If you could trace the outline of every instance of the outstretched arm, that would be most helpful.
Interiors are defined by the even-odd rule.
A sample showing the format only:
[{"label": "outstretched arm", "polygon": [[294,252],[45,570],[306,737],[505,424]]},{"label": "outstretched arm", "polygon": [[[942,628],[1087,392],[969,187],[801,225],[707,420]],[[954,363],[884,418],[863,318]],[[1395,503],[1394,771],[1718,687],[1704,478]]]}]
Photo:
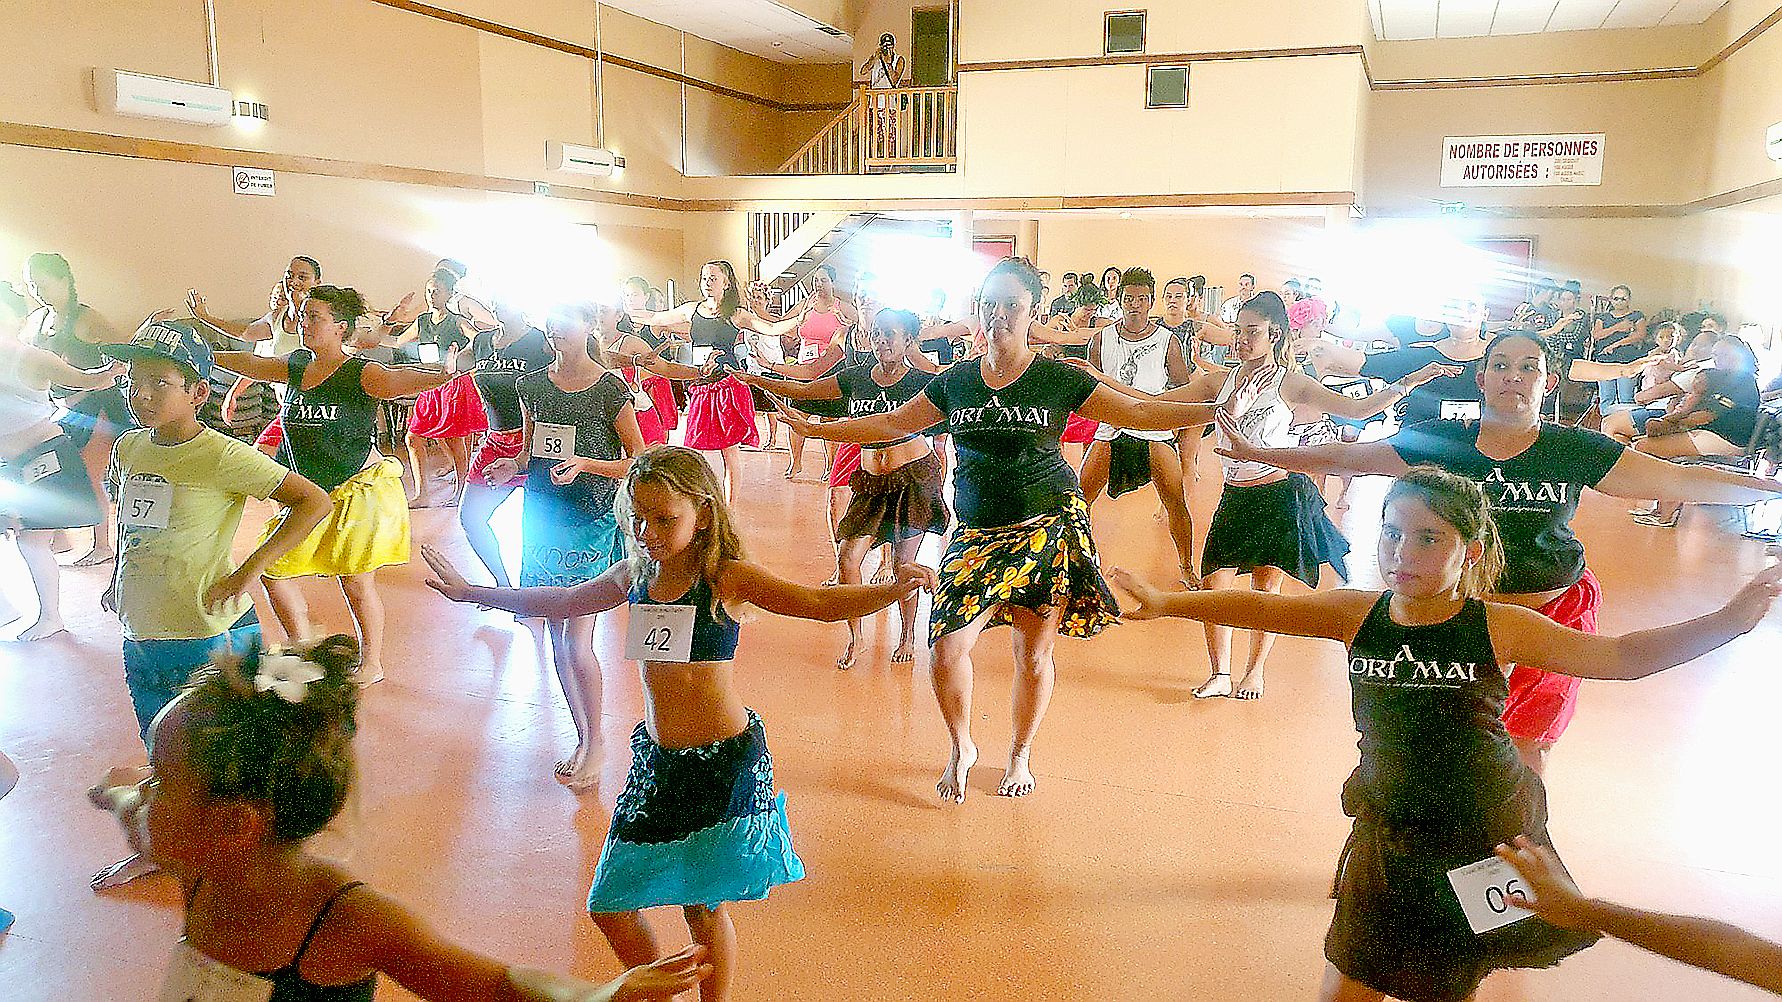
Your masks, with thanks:
[{"label": "outstretched arm", "polygon": [[1134,601],[1122,614],[1127,618],[1143,620],[1166,616],[1198,620],[1205,623],[1298,636],[1332,639],[1346,643],[1351,641],[1380,593],[1345,589],[1290,596],[1234,589],[1186,592],[1156,589],[1122,568],[1110,572],[1111,582]]},{"label": "outstretched arm", "polygon": [[1730,924],[1710,919],[1666,914],[1584,897],[1552,851],[1521,835],[1514,846],[1500,845],[1496,853],[1515,869],[1534,893],[1533,899],[1519,892],[1512,892],[1513,903],[1534,911],[1548,922],[1566,928],[1604,933],[1665,957],[1782,995],[1782,945],[1762,938]]},{"label": "outstretched arm", "polygon": [[736,375],[738,379],[749,385],[757,387],[764,391],[791,399],[810,400],[838,400],[842,396],[837,378],[830,376],[812,381],[806,381],[754,374],[738,371]]},{"label": "outstretched arm", "polygon": [[946,416],[924,395],[918,395],[890,413],[819,423],[776,402],[776,408],[794,431],[807,437],[839,442],[850,442],[867,445],[891,442],[921,433],[943,421]]},{"label": "outstretched arm", "polygon": [[1534,611],[1518,606],[1494,603],[1488,607],[1488,622],[1493,646],[1501,662],[1537,664],[1548,670],[1578,678],[1629,680],[1642,678],[1697,659],[1749,631],[1761,621],[1782,589],[1782,564],[1769,566],[1739,590],[1725,607],[1691,620],[1613,637],[1587,634],[1559,625]]},{"label": "outstretched arm", "polygon": [[1463,370],[1458,366],[1432,363],[1363,398],[1353,398],[1334,391],[1302,373],[1290,371],[1283,387],[1283,396],[1289,398],[1290,402],[1315,408],[1335,417],[1359,421],[1378,415],[1410,394],[1417,386],[1441,376],[1458,376]]},{"label": "outstretched arm", "polygon": [[451,381],[454,373],[442,366],[414,365],[389,366],[372,361],[361,370],[361,384],[366,393],[375,398],[387,400],[413,396]]},{"label": "outstretched arm", "polygon": [[925,565],[909,563],[899,565],[892,581],[882,584],[842,585],[831,587],[815,587],[786,581],[759,565],[744,561],[731,561],[721,571],[720,592],[725,602],[746,602],[778,615],[827,622],[834,622],[869,615],[894,603],[920,589],[934,590],[938,583],[936,573]]},{"label": "outstretched arm", "polygon": [[1685,466],[1627,448],[1596,488],[1599,492],[1622,498],[1742,505],[1767,500],[1782,494],[1782,481],[1707,466]]},{"label": "outstretched arm", "polygon": [[1212,423],[1218,404],[1200,402],[1192,403],[1172,401],[1166,398],[1117,392],[1104,384],[1098,386],[1076,411],[1084,417],[1129,430],[1170,430]]},{"label": "outstretched arm", "polygon": [[1360,443],[1333,443],[1314,446],[1282,448],[1257,446],[1244,436],[1236,422],[1221,415],[1216,422],[1230,444],[1216,449],[1219,454],[1238,460],[1259,462],[1282,469],[1316,475],[1364,476],[1369,475],[1398,476],[1410,467],[1387,441]]},{"label": "outstretched arm", "polygon": [[288,356],[266,357],[243,351],[220,351],[213,354],[213,364],[217,367],[257,381],[277,383],[284,382],[288,374]]},{"label": "outstretched arm", "polygon": [[421,554],[433,573],[424,583],[453,601],[487,606],[526,616],[560,620],[607,611],[627,601],[630,584],[629,562],[621,561],[593,580],[569,587],[500,588],[471,585],[444,554],[432,546],[422,545]]}]

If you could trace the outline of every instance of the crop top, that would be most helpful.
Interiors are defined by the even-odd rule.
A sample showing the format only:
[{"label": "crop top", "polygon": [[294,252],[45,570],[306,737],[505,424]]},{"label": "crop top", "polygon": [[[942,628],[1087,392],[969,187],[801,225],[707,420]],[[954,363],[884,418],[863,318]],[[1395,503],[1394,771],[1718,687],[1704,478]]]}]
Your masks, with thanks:
[{"label": "crop top", "polygon": [[280,417],[286,434],[278,452],[279,463],[307,478],[329,493],[363,470],[375,446],[376,418],[379,402],[364,390],[361,377],[368,360],[356,356],[348,357],[324,381],[309,389],[302,389],[304,374],[316,356],[308,349],[300,349],[287,357],[287,390]]},{"label": "crop top", "polygon": [[667,601],[656,600],[649,593],[648,581],[634,583],[629,594],[629,602],[634,605],[692,606],[695,611],[689,658],[689,662],[727,662],[733,660],[740,636],[740,623],[733,619],[714,598],[710,584],[701,576],[683,595],[676,599]]},{"label": "crop top", "polygon": [[457,316],[448,313],[442,321],[435,322],[430,313],[424,313],[416,319],[417,335],[413,340],[396,348],[394,357],[396,361],[410,364],[424,362],[420,350],[420,345],[433,344],[440,348],[440,356],[428,364],[442,363],[448,355],[461,349],[470,343]]},{"label": "crop top", "polygon": [[[737,349],[740,331],[729,318],[706,317],[695,307],[690,322],[690,338],[694,349],[710,349],[710,357],[718,361],[721,370],[711,379],[701,382],[715,382],[729,375],[722,369],[741,369],[742,365]],[[699,364],[700,358],[696,351],[694,363]]]},{"label": "crop top", "polygon": [[[1296,446],[1299,438],[1291,431],[1293,409],[1280,395],[1281,386],[1289,370],[1283,366],[1276,366],[1268,381],[1256,398],[1237,419],[1240,430],[1252,442],[1264,448],[1284,448]],[[1278,467],[1252,460],[1241,460],[1220,456],[1225,483],[1242,486],[1261,481],[1280,472]],[[1241,368],[1232,368],[1214,402],[1222,405],[1230,398],[1240,378]],[[1229,444],[1228,436],[1221,429],[1217,433],[1221,447]]]},{"label": "crop top", "polygon": [[554,359],[554,353],[542,333],[531,329],[511,343],[499,348],[494,347],[494,332],[478,332],[473,343],[474,364],[473,379],[484,404],[488,425],[492,431],[513,431],[522,427],[523,421],[517,390],[517,381],[521,375],[544,368]]},{"label": "crop top", "polygon": [[1503,594],[1531,594],[1567,588],[1576,583],[1585,569],[1585,550],[1570,528],[1584,487],[1596,488],[1624,454],[1625,446],[1597,432],[1543,423],[1533,445],[1503,462],[1486,456],[1477,447],[1479,424],[1471,421],[1435,420],[1405,428],[1386,441],[1407,464],[1429,463],[1478,483],[1485,493],[1501,536],[1506,564],[1496,589]]},{"label": "crop top", "polygon": [[[372,1002],[376,985],[375,973],[358,982],[335,986],[315,985],[304,980],[299,973],[300,964],[320,927],[336,903],[349,892],[362,886],[362,882],[354,881],[343,885],[330,896],[316,914],[291,962],[275,971],[259,973],[241,972],[204,956],[182,938],[181,945],[159,997],[160,1002],[190,1002],[191,992],[201,986],[205,968],[212,966],[272,984],[269,1002]],[[196,885],[191,896],[196,899]]]}]

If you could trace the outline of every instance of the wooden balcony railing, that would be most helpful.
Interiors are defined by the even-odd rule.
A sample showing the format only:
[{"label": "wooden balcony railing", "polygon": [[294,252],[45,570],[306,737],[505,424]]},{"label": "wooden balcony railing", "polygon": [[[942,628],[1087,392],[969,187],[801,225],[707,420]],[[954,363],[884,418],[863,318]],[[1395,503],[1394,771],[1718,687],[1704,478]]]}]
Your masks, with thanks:
[{"label": "wooden balcony railing", "polygon": [[958,90],[955,86],[884,89],[857,88],[851,104],[781,165],[779,174],[859,174],[954,166],[957,160]]}]

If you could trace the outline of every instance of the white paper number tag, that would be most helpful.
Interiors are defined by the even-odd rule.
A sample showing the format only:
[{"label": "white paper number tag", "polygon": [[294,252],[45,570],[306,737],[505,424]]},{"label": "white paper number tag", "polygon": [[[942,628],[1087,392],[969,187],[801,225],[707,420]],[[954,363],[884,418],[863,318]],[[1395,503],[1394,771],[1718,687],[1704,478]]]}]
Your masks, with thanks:
[{"label": "white paper number tag", "polygon": [[1440,404],[1440,418],[1448,420],[1477,420],[1481,418],[1482,405],[1480,401],[1457,400],[1443,400]]},{"label": "white paper number tag", "polygon": [[575,444],[576,430],[575,426],[538,422],[533,425],[532,444],[532,457],[550,460],[563,460],[575,455]]},{"label": "white paper number tag", "polygon": [[270,980],[242,972],[216,962],[182,941],[178,946],[159,997],[159,1002],[270,1002],[274,986]]},{"label": "white paper number tag", "polygon": [[630,610],[624,656],[631,660],[685,663],[691,661],[691,643],[696,610],[692,605],[670,605],[632,604]]},{"label": "white paper number tag", "polygon": [[60,460],[55,452],[47,452],[34,459],[23,467],[23,481],[28,484],[35,483],[61,470]]},{"label": "white paper number tag", "polygon": [[1497,856],[1492,857],[1448,871],[1447,876],[1461,904],[1469,925],[1476,934],[1482,934],[1530,917],[1535,913],[1511,903],[1510,892],[1518,891],[1532,899],[1533,893],[1509,864]]},{"label": "white paper number tag", "polygon": [[438,364],[441,360],[441,349],[438,343],[422,343],[417,346],[420,360],[423,364]]},{"label": "white paper number tag", "polygon": [[170,483],[134,478],[124,481],[118,504],[119,519],[122,525],[131,528],[164,529],[168,528],[173,500],[173,487]]}]

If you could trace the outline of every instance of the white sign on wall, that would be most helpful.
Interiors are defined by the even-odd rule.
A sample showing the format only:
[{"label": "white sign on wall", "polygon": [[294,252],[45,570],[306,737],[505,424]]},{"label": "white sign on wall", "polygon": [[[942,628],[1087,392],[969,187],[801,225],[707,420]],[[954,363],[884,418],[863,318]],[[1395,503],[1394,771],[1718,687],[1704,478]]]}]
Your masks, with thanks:
[{"label": "white sign on wall", "polygon": [[1448,137],[1442,143],[1441,187],[1530,187],[1564,185],[1601,185],[1605,139],[1603,134]]},{"label": "white sign on wall", "polygon": [[273,171],[235,166],[232,170],[232,190],[239,195],[248,195],[271,196],[275,195],[275,175]]}]

